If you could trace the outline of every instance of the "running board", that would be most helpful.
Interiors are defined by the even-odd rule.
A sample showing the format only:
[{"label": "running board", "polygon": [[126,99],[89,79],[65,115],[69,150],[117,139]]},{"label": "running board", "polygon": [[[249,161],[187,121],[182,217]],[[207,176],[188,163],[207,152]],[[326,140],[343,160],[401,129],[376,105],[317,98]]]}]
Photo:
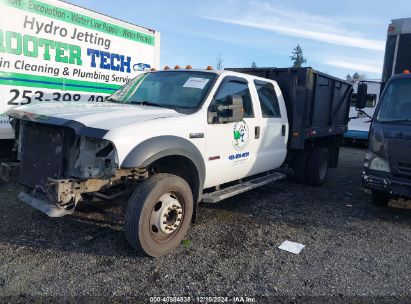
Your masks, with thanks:
[{"label": "running board", "polygon": [[209,203],[216,203],[220,201],[239,194],[273,182],[278,181],[284,179],[287,175],[277,172],[275,172],[268,175],[263,176],[243,182],[239,184],[209,193],[203,194],[202,202]]}]

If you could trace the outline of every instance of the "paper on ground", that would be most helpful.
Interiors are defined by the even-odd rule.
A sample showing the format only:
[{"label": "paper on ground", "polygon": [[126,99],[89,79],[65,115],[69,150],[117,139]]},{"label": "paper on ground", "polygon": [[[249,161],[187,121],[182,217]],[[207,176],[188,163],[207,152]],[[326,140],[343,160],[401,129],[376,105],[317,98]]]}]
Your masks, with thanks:
[{"label": "paper on ground", "polygon": [[277,248],[296,254],[298,254],[304,249],[305,245],[298,243],[289,241],[285,241]]}]

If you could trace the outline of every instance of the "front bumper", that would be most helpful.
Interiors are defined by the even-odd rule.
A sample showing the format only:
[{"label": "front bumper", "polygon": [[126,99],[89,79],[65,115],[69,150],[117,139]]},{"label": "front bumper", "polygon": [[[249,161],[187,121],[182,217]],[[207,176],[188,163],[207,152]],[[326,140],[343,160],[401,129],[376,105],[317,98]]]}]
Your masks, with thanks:
[{"label": "front bumper", "polygon": [[41,211],[46,214],[50,217],[61,217],[70,214],[74,213],[75,206],[70,206],[69,208],[65,208],[61,206],[49,202],[46,197],[40,197],[30,193],[22,192],[17,197],[23,202]]},{"label": "front bumper", "polygon": [[[78,202],[82,199],[82,195],[88,193],[93,193],[101,191],[120,184],[134,184],[139,181],[148,178],[148,171],[144,168],[129,168],[125,169],[117,169],[114,175],[109,179],[79,179],[75,178],[67,179],[56,179],[47,178],[47,183],[36,187],[29,187],[30,189],[20,193],[18,197],[23,202],[43,212],[51,217],[59,217],[73,213]],[[19,163],[0,163],[0,179],[7,182],[17,182],[19,173]]]},{"label": "front bumper", "polygon": [[405,178],[396,177],[388,173],[383,173],[372,171],[367,169],[363,171],[362,179],[363,185],[367,188],[374,190],[382,191],[388,193],[393,196],[411,198],[411,179]]}]

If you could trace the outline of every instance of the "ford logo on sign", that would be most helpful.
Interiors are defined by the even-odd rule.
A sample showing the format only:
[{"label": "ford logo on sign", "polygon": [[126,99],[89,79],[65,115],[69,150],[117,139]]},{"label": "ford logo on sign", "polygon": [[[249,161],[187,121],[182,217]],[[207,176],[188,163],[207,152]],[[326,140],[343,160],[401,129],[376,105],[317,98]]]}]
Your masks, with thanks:
[{"label": "ford logo on sign", "polygon": [[136,63],[138,64],[134,64],[133,67],[134,71],[145,71],[143,70],[147,69],[151,68],[150,64],[140,63]]}]

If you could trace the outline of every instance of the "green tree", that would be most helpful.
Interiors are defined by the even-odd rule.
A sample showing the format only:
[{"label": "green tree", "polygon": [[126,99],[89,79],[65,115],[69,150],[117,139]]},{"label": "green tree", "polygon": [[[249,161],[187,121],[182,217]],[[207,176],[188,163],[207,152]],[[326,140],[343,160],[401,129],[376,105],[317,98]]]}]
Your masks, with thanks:
[{"label": "green tree", "polygon": [[346,81],[354,83],[366,79],[366,74],[361,74],[357,72],[356,72],[352,74],[352,77],[351,74],[347,74],[346,79]]},{"label": "green tree", "polygon": [[300,67],[305,63],[307,62],[307,61],[303,54],[303,51],[300,45],[299,44],[293,49],[292,54],[292,56],[290,56],[290,60],[291,59],[293,63],[293,67],[299,68]]},{"label": "green tree", "polygon": [[257,66],[255,62],[253,61],[251,65],[251,68],[257,68]]},{"label": "green tree", "polygon": [[[346,76],[347,78],[347,81],[353,81],[351,82],[360,81],[366,79],[366,74],[361,74],[357,72],[355,72],[352,76],[349,74]],[[350,76],[350,78],[349,80],[348,76]]]}]

